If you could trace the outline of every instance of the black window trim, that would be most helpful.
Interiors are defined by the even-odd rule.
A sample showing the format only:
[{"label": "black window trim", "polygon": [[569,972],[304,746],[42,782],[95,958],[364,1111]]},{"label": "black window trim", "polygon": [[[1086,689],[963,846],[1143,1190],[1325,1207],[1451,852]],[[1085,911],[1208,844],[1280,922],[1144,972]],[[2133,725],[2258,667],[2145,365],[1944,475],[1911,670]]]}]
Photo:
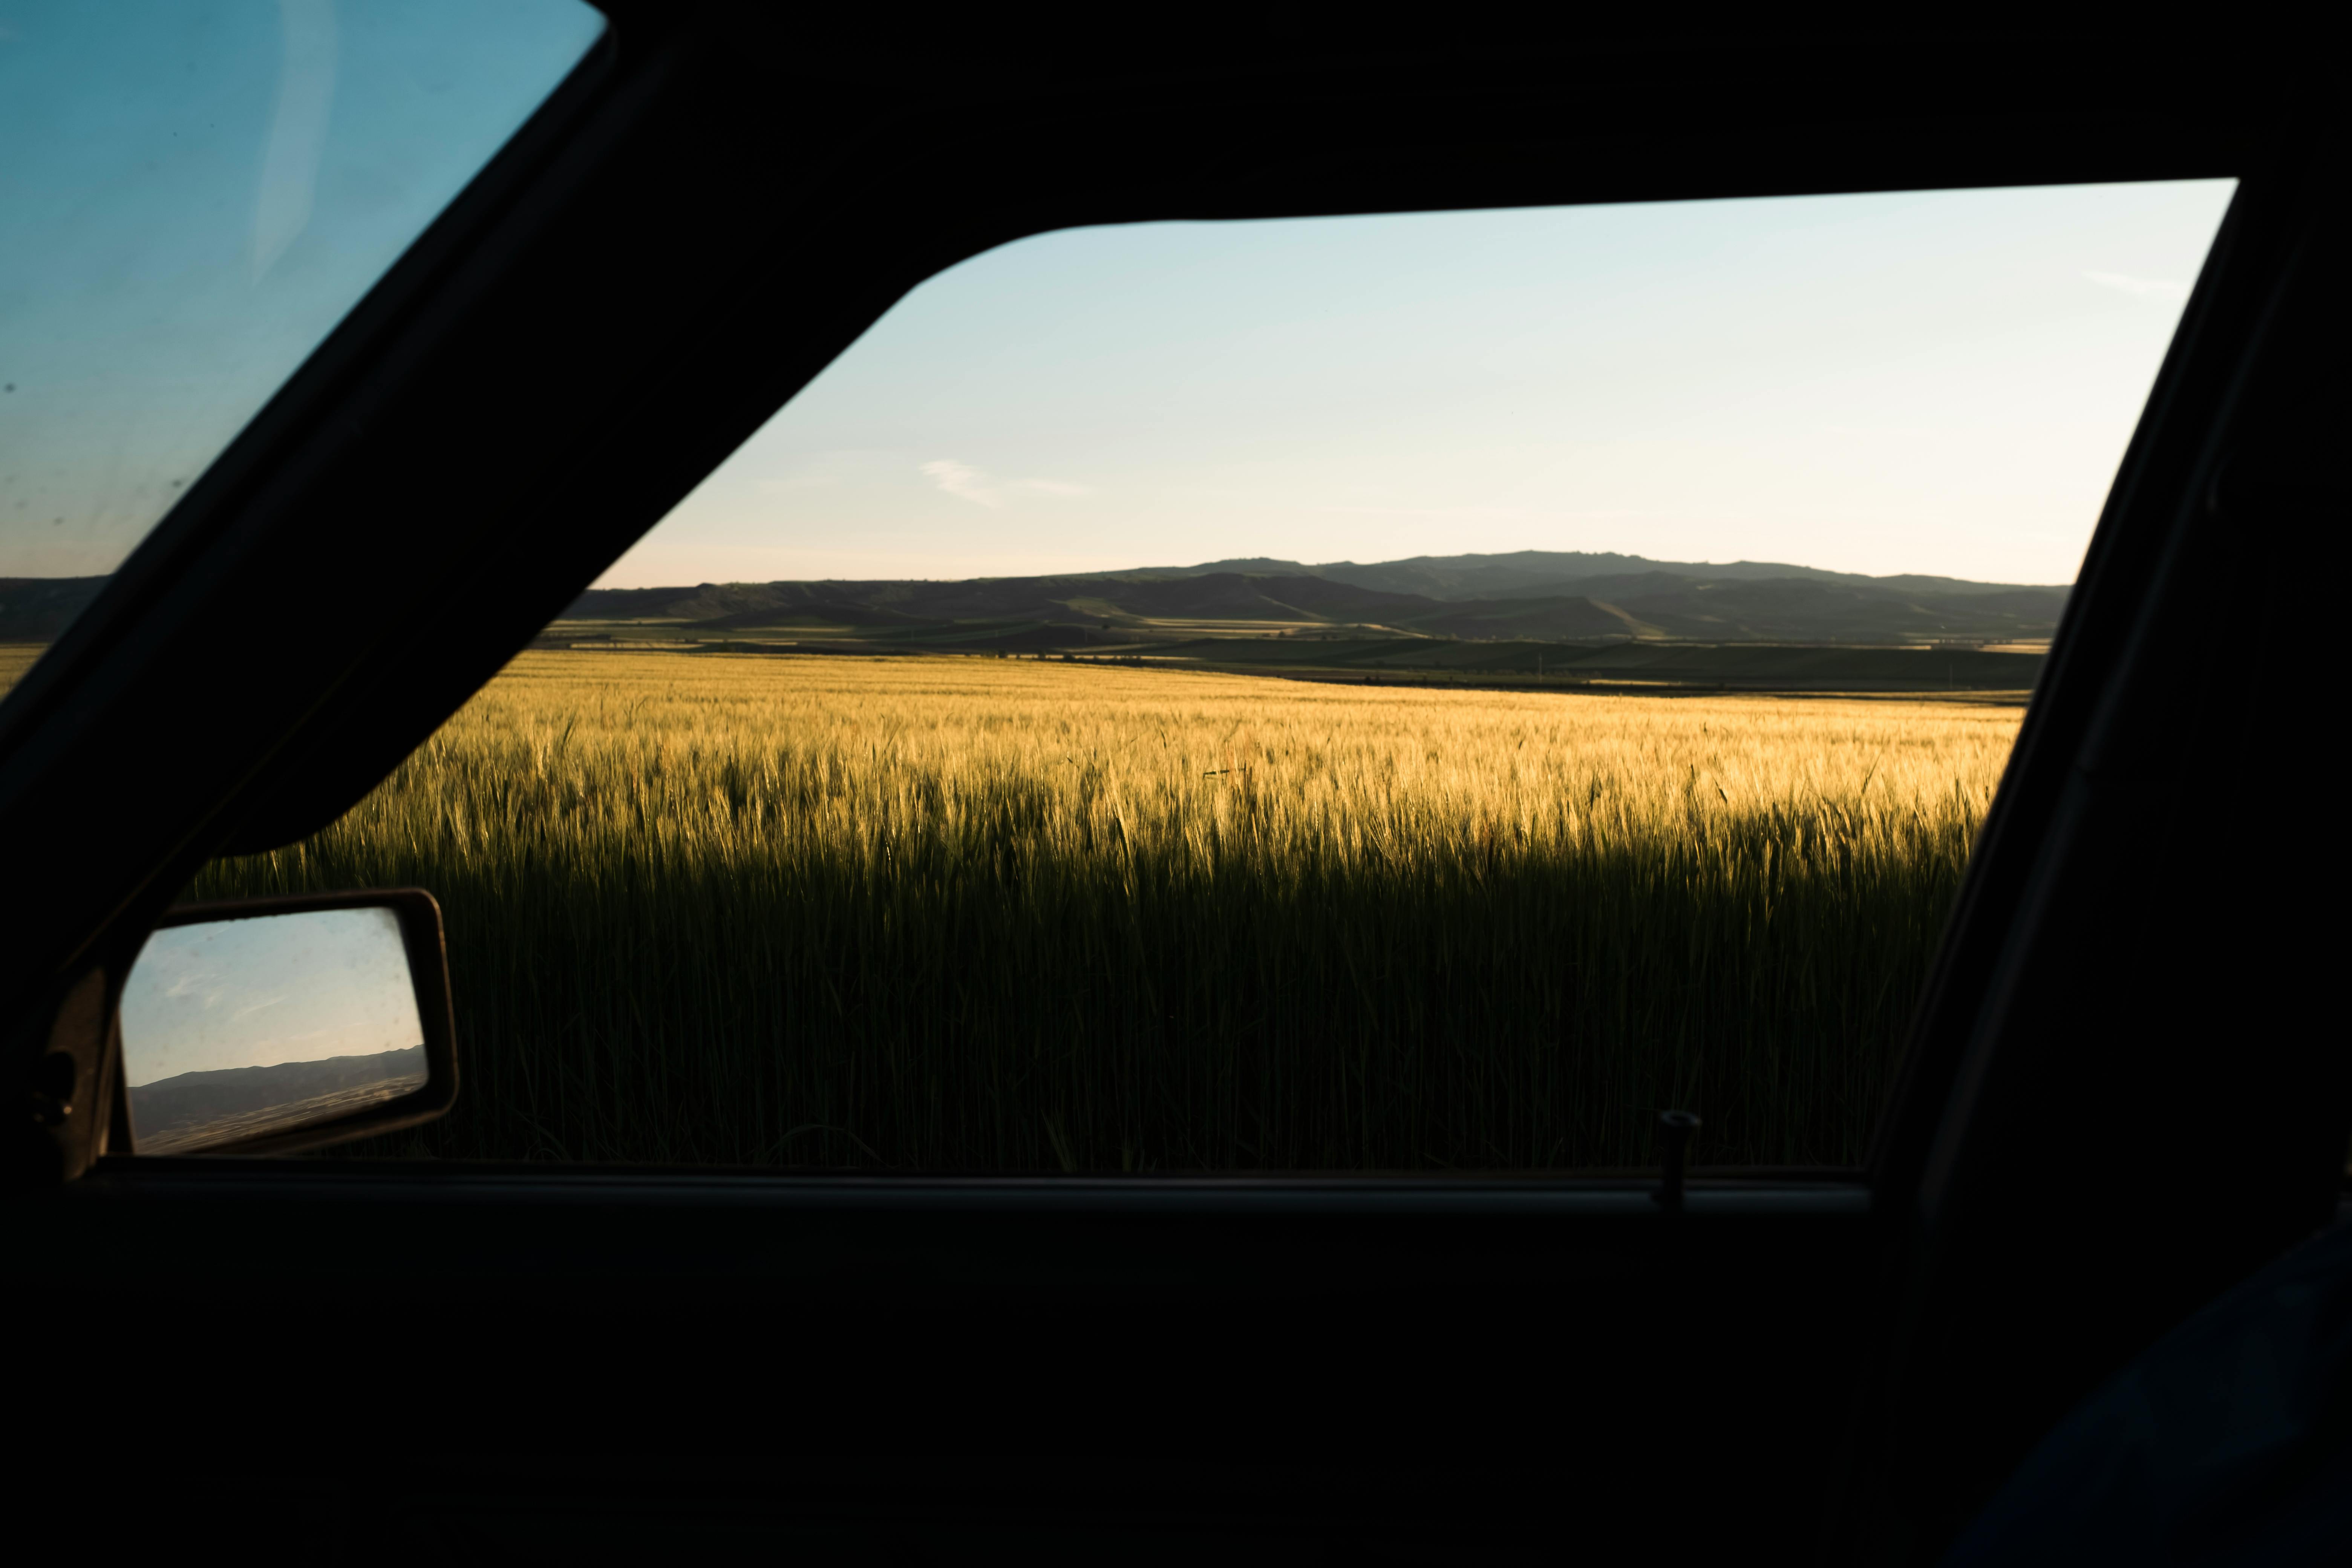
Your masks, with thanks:
[{"label": "black window trim", "polygon": [[[2162,752],[2167,733],[2228,733],[2231,696],[2179,682],[2185,598],[2206,573],[2240,570],[2343,493],[2294,410],[2317,405],[2342,324],[2305,284],[2342,263],[2343,89],[2284,37],[2259,28],[2132,41],[2089,30],[1853,30],[1665,37],[1625,30],[1379,32],[1165,35],[1142,17],[1087,34],[947,19],[912,47],[884,20],[774,20],[756,7],[613,5],[608,38],[138,550],[92,610],[0,708],[0,839],[27,895],[0,910],[0,1026],[16,1060],[100,1048],[122,964],[190,874],[216,850],[286,842],[336,816],[883,310],[924,277],[992,245],[1066,224],[2230,175],[2242,183],[2113,491],[1926,997],[1888,1119],[1864,1172],[1693,1185],[1689,1224],[1662,1225],[1637,1181],[890,1181],[615,1172],[437,1172],[178,1162],[100,1169],[34,1214],[52,1269],[145,1267],[72,1249],[90,1215],[310,1215],[330,1202],[415,1240],[422,1215],[460,1205],[527,1218],[544,1199],[650,1215],[889,1212],[913,1222],[1162,1216],[1229,1265],[1254,1225],[1297,1220],[1371,1271],[1388,1237],[1459,1233],[1488,1262],[1560,1242],[1574,1255],[1622,1218],[1643,1254],[1776,1243],[1801,1216],[1853,1237],[1881,1273],[1877,1342],[1853,1427],[1848,1518],[1889,1509],[1937,1530],[2057,1406],[2196,1300],[2335,1212],[2352,1101],[2342,1070],[2267,1024],[2232,1043],[2234,1073],[2205,1085],[2129,1084],[2129,1116],[2099,1114],[2116,1047],[2099,1033],[2191,1016],[2126,984],[2129,958],[2084,921],[2143,806],[2116,778],[2195,779]],[[2147,1159],[2134,1126],[2191,1113],[2198,1094],[2223,1109],[2192,1161]],[[750,1216],[711,1255],[718,1274],[766,1269]],[[85,1164],[94,1129],[70,1123],[47,1143],[54,1179]],[[331,615],[284,592],[323,573],[351,586]],[[2045,1378],[2000,1417],[1985,1414],[2012,1364]],[[1938,1429],[2006,1434],[1979,1454],[1937,1447]],[[911,212],[887,195],[909,188],[951,195]],[[1513,1210],[1563,1227],[1508,1230]],[[74,1003],[103,974],[104,1008]]]}]

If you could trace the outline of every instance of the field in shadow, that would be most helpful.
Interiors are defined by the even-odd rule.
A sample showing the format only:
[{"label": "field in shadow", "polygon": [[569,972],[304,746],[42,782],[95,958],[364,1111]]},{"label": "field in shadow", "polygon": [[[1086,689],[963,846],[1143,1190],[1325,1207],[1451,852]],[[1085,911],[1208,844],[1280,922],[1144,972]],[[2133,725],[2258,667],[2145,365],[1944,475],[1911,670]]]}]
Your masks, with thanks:
[{"label": "field in shadow", "polygon": [[1054,664],[528,655],[350,816],[298,847],[210,867],[192,891],[213,897],[414,882],[443,900],[468,1089],[453,1116],[385,1147],[447,1156],[1000,1171],[1585,1169],[1642,1163],[1658,1107],[1699,1110],[1706,1163],[1825,1164],[1858,1159],[2016,723],[2017,710],[1925,704],[1379,690]]}]

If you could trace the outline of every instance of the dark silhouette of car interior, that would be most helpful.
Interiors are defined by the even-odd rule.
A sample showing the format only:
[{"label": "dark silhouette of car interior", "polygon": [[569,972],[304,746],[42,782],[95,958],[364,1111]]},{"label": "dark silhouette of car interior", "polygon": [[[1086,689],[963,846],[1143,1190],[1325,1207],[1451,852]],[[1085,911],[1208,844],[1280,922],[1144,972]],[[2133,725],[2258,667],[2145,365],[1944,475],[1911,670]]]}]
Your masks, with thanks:
[{"label": "dark silhouette of car interior", "polygon": [[[9,1205],[20,1423],[41,1451],[51,1529],[297,1542],[358,1558],[789,1549],[824,1558],[1031,1557],[1942,1561],[2333,1561],[2346,1541],[2347,1269],[2340,1235],[2352,1079],[2336,990],[2325,835],[2221,835],[2331,808],[2278,740],[2332,710],[2311,586],[2341,555],[2347,252],[2341,55],[2266,29],[1640,25],[1454,8],[1394,20],[1286,7],[1044,16],[606,0],[604,40],[165,518],[0,709],[0,1027],[19,1080]],[[127,966],[204,861],[295,842],[349,809],[692,488],[911,287],[1019,237],[1080,225],[2221,176],[2240,184],[2098,524],[1864,1166],[1645,1178],[951,1177],[130,1155],[114,1021]],[[2144,1399],[2155,1427],[2080,1415],[2178,1364],[2208,1391],[2258,1342],[2293,1391],[2258,1455],[2216,1470],[2217,1408]]]}]

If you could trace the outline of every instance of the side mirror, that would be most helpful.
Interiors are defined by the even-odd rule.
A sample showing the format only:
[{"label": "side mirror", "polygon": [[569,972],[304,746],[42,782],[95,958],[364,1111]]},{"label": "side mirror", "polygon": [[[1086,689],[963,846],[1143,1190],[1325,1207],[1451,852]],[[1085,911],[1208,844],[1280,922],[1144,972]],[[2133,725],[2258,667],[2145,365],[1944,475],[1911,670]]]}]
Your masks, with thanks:
[{"label": "side mirror", "polygon": [[457,1096],[457,1072],[440,911],[429,893],[411,889],[184,906],[169,913],[149,938],[125,981],[118,1020],[128,1117],[116,1121],[115,1150],[140,1154],[280,1153],[414,1126],[446,1113]]}]

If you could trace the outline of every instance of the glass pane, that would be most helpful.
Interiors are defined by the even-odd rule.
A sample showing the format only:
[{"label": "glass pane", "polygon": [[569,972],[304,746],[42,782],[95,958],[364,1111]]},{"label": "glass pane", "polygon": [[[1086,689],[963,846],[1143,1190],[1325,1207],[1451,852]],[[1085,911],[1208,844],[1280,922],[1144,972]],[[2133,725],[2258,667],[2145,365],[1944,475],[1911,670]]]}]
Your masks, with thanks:
[{"label": "glass pane", "polygon": [[454,1155],[1030,1171],[1595,1170],[1647,1163],[1660,1109],[1697,1111],[1699,1165],[1835,1164],[1856,1160],[2087,540],[2231,189],[2215,182],[1107,228],[1039,236],[974,258],[919,288],[754,437],[371,798],[303,847],[207,871],[206,894],[415,882],[443,900],[469,1080],[467,1101],[400,1147]]},{"label": "glass pane", "polygon": [[578,0],[36,0],[0,10],[0,689],[92,599],[106,577],[570,70],[604,29],[602,16]]},{"label": "glass pane", "polygon": [[169,1153],[331,1120],[421,1089],[428,1080],[422,1026],[400,924],[394,911],[381,908],[307,911],[175,926],[153,933],[126,981],[121,1009],[122,1046],[136,1152]]}]

